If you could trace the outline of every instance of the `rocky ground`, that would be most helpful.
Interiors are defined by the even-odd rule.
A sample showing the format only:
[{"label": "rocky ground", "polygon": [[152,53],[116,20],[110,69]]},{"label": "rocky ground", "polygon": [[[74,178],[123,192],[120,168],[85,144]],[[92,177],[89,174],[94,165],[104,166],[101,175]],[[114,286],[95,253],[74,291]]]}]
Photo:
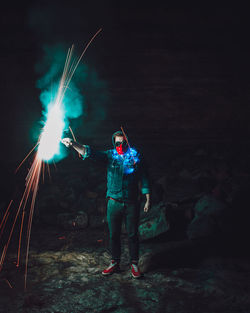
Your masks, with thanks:
[{"label": "rocky ground", "polygon": [[[100,272],[109,263],[109,255],[105,246],[105,234],[102,229],[86,229],[82,231],[64,231],[52,228],[33,230],[33,238],[29,258],[27,281],[27,290],[24,292],[24,268],[22,267],[17,270],[14,264],[16,260],[15,255],[10,255],[0,277],[1,294],[0,311],[4,313],[11,312],[77,313],[94,312],[196,312],[230,312],[234,313],[239,312],[245,313],[250,312],[250,265],[248,257],[211,256],[193,266],[159,267],[144,274],[142,278],[137,280],[133,279],[130,274],[128,260],[128,252],[126,246],[126,237],[123,236],[124,248],[121,267],[121,273],[116,273],[109,277],[103,277]],[[143,242],[141,246],[141,254],[151,248],[152,242]],[[152,243],[160,246],[160,241]]]}]

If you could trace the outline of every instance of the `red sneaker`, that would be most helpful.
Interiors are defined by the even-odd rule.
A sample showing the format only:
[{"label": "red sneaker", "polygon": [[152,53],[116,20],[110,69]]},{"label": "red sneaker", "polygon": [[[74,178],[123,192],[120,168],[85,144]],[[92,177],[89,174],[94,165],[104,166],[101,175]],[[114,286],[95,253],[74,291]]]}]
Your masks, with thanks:
[{"label": "red sneaker", "polygon": [[133,278],[137,278],[141,277],[141,273],[139,269],[138,265],[134,264],[131,264],[131,273],[133,277]]},{"label": "red sneaker", "polygon": [[115,262],[117,261],[112,260],[110,264],[107,268],[102,271],[102,274],[105,275],[110,275],[114,273],[115,272],[119,271],[120,267],[119,269],[119,263]]}]

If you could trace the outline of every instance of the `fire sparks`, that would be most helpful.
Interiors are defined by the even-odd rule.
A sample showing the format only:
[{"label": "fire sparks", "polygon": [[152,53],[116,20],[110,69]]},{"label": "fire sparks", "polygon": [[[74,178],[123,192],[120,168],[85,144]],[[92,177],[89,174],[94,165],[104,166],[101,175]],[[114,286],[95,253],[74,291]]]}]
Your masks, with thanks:
[{"label": "fire sparks", "polygon": [[25,265],[24,284],[26,290],[27,282],[27,276],[29,249],[32,223],[36,199],[38,191],[41,174],[44,176],[45,167],[48,162],[53,159],[55,155],[59,153],[60,143],[65,126],[65,118],[63,108],[63,101],[65,93],[69,88],[70,82],[81,60],[87,49],[96,36],[102,31],[99,29],[89,42],[76,62],[72,62],[73,46],[69,49],[64,67],[63,73],[60,80],[55,100],[50,103],[47,114],[47,119],[37,143],[34,147],[20,164],[16,171],[17,171],[28,157],[35,151],[34,159],[26,177],[25,189],[22,196],[21,200],[18,204],[16,211],[13,205],[13,201],[12,199],[0,223],[0,240],[5,230],[5,226],[10,215],[14,216],[6,242],[3,245],[3,250],[0,256],[0,270],[1,272],[6,255],[15,227],[20,219],[20,225],[19,240],[16,266],[19,267],[20,263],[20,258],[25,221],[27,221],[26,240],[26,250]]}]

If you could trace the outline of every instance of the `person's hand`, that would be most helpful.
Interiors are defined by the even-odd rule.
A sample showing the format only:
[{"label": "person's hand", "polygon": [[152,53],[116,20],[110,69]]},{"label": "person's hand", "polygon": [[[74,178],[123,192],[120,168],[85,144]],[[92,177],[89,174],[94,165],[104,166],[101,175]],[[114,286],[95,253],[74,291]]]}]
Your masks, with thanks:
[{"label": "person's hand", "polygon": [[61,141],[68,149],[71,145],[72,147],[72,139],[70,138],[65,138],[61,139]]},{"label": "person's hand", "polygon": [[148,212],[148,211],[150,208],[150,201],[147,200],[145,203],[144,208],[144,212]]}]

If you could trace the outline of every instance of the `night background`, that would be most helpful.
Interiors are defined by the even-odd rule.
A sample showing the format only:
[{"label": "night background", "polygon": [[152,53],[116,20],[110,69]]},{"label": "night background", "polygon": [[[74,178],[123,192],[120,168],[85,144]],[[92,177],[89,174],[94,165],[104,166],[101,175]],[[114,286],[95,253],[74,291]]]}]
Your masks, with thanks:
[{"label": "night background", "polygon": [[[249,202],[250,148],[249,136],[250,90],[250,68],[249,21],[247,8],[238,5],[201,4],[195,7],[189,3],[162,1],[57,1],[30,1],[5,3],[1,8],[1,143],[0,280],[0,312],[196,312],[250,312],[249,292],[250,288],[249,245]],[[126,233],[124,229],[123,273],[104,280],[100,273],[109,260],[107,227],[105,218],[106,202],[105,197],[106,185],[105,168],[88,160],[82,162],[76,152],[62,147],[64,158],[50,164],[50,178],[46,170],[44,182],[40,183],[33,221],[28,272],[28,288],[24,293],[23,282],[25,267],[25,240],[21,265],[17,270],[15,264],[20,224],[16,226],[4,263],[2,252],[7,241],[25,184],[25,179],[33,157],[27,159],[16,175],[14,171],[36,143],[45,120],[44,91],[49,92],[57,83],[62,73],[67,51],[74,44],[74,57],[79,57],[89,40],[101,28],[103,29],[88,48],[72,80],[69,101],[71,105],[68,121],[78,141],[103,150],[111,148],[111,135],[123,125],[131,145],[142,151],[147,162],[152,186],[152,208],[148,215],[141,215],[141,267],[146,276],[141,280],[133,281],[128,274]],[[14,202],[6,224],[4,216],[11,198]],[[72,137],[67,130],[64,137]]]}]

